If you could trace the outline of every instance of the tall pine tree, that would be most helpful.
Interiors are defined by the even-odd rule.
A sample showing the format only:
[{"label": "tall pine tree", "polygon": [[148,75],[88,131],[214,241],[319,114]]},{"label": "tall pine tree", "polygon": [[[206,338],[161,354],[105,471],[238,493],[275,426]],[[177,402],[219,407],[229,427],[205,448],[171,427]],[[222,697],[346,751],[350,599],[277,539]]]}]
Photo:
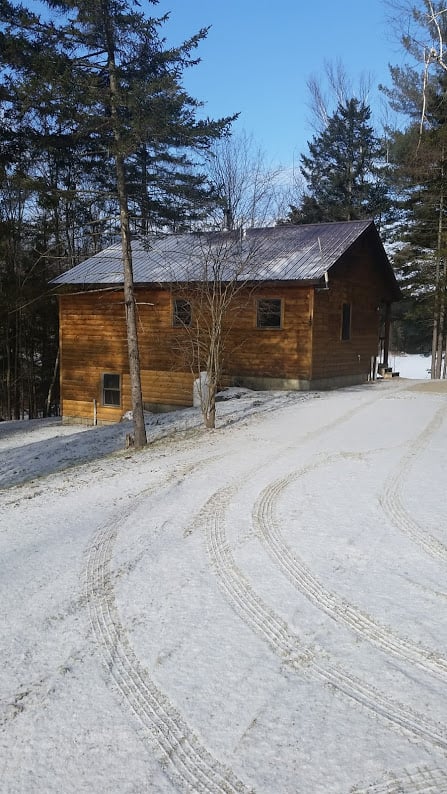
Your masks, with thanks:
[{"label": "tall pine tree", "polygon": [[[34,151],[33,164],[26,176],[34,197],[34,218],[46,253],[51,252],[58,263],[83,256],[101,245],[101,231],[109,217],[116,231],[121,232],[126,278],[126,304],[128,318],[134,313],[130,231],[137,215],[139,229],[182,228],[205,212],[212,197],[205,177],[194,169],[194,153],[206,150],[211,142],[227,131],[232,118],[215,121],[198,119],[200,104],[185,91],[181,82],[184,69],[195,64],[193,52],[206,34],[205,29],[178,47],[166,48],[159,32],[166,18],[156,19],[143,14],[139,3],[125,0],[47,0],[52,22],[6,0],[0,0],[2,13],[0,66],[2,78],[0,92],[3,108],[0,119],[9,118],[8,134],[16,128],[13,119],[19,119],[25,138]],[[135,322],[130,319],[129,334],[130,369],[138,369]],[[144,443],[141,409],[137,442]]]},{"label": "tall pine tree", "polygon": [[328,120],[325,129],[308,143],[309,154],[301,156],[301,172],[307,184],[307,189],[299,205],[292,207],[287,221],[294,223],[306,223],[374,218],[378,219],[388,206],[387,192],[384,180],[381,176],[379,164],[383,154],[381,144],[370,124],[371,111],[369,107],[354,97],[340,104]]},{"label": "tall pine tree", "polygon": [[443,53],[447,38],[447,23],[444,4],[422,0],[413,10],[412,17],[418,33],[410,36],[406,31],[402,38],[403,49],[416,61],[416,66],[391,67],[392,88],[383,88],[393,109],[408,121],[404,129],[395,131],[391,148],[392,168],[395,190],[400,198],[402,222],[397,233],[403,244],[394,260],[401,273],[406,296],[406,311],[400,324],[402,333],[407,336],[416,337],[415,344],[426,349],[431,344],[432,359],[431,374],[434,379],[446,376],[447,307],[447,65],[443,59]]}]

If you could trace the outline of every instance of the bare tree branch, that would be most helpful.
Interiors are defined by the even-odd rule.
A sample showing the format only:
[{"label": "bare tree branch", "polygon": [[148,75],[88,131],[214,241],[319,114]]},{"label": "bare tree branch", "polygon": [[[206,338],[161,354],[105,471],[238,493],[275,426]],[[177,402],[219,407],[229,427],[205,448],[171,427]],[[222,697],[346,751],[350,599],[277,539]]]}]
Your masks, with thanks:
[{"label": "bare tree branch", "polygon": [[215,428],[216,397],[224,369],[232,350],[230,339],[235,320],[251,298],[253,280],[256,270],[256,242],[246,240],[241,231],[215,234],[210,233],[199,236],[191,252],[189,265],[185,273],[186,281],[173,283],[174,304],[178,298],[189,304],[189,314],[181,324],[175,345],[181,367],[187,365],[194,375],[204,423],[209,430]]},{"label": "bare tree branch", "polygon": [[[311,112],[309,123],[312,129],[319,134],[327,127],[329,119],[338,105],[346,106],[350,98],[355,95],[362,104],[368,104],[373,80],[371,74],[362,72],[359,78],[358,90],[354,90],[352,82],[342,61],[338,59],[335,63],[331,61],[324,61],[323,77],[319,77],[313,74],[307,79],[307,87],[309,95],[308,106]],[[328,85],[329,91],[324,91],[324,83]]]},{"label": "bare tree branch", "polygon": [[212,218],[214,226],[229,230],[240,227],[252,228],[274,222],[279,218],[278,206],[281,196],[281,179],[284,169],[280,166],[271,166],[266,163],[264,152],[255,143],[252,135],[242,133],[222,139],[217,142],[210,155],[208,163],[209,175],[220,199],[220,210]]}]

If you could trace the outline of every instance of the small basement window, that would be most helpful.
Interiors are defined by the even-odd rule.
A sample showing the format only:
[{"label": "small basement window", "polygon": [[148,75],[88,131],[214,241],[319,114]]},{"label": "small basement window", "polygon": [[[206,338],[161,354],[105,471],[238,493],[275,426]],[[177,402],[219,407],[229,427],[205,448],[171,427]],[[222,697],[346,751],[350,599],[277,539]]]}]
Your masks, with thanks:
[{"label": "small basement window", "polygon": [[173,303],[173,325],[176,327],[191,326],[192,314],[191,305],[189,301],[184,299],[176,299]]},{"label": "small basement window", "polygon": [[351,303],[343,303],[342,308],[342,315],[341,340],[349,340],[351,337]]},{"label": "small basement window", "polygon": [[121,406],[121,376],[118,374],[104,373],[102,379],[102,384],[103,406]]},{"label": "small basement window", "polygon": [[282,314],[282,303],[281,299],[261,299],[257,301],[257,328],[281,328]]}]

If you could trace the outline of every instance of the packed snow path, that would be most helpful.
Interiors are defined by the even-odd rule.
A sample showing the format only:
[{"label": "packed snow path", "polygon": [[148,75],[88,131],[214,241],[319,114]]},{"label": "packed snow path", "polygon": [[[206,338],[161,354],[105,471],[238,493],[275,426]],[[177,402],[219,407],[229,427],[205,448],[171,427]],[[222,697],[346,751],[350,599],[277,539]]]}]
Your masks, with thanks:
[{"label": "packed snow path", "polygon": [[[447,793],[447,577],[447,495],[443,475],[447,461],[447,390],[444,383],[399,381],[318,394],[246,395],[220,406],[217,432],[201,431],[193,410],[152,422],[152,437],[164,435],[178,422],[184,432],[157,441],[141,452],[120,452],[57,472],[41,450],[57,448],[61,467],[100,455],[102,437],[109,452],[124,428],[86,431],[36,423],[36,448],[30,426],[22,437],[17,423],[0,424],[0,472],[7,487],[0,491],[0,534],[2,637],[0,656],[0,792],[138,792],[227,794],[380,794]],[[26,481],[29,460],[34,480]],[[8,451],[15,470],[8,474]]]}]

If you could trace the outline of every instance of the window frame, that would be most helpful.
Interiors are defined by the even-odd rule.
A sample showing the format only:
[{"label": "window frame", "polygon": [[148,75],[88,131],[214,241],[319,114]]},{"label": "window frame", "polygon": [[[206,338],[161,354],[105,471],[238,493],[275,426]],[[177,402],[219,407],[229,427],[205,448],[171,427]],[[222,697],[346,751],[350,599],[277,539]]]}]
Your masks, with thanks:
[{"label": "window frame", "polygon": [[352,302],[342,302],[341,326],[340,337],[341,341],[347,341],[351,340],[352,334]]},{"label": "window frame", "polygon": [[[120,408],[122,399],[122,379],[120,373],[112,372],[103,372],[101,378],[101,386],[102,406],[110,408]],[[106,392],[118,393],[118,402],[106,402]],[[105,380],[108,377],[118,378],[118,387],[106,386]]]},{"label": "window frame", "polygon": [[[283,327],[283,299],[276,297],[264,297],[262,298],[258,298],[256,302],[256,328],[260,330],[281,330]],[[279,324],[272,325],[270,324],[264,324],[260,323],[261,316],[260,311],[260,304],[263,303],[268,303],[266,302],[274,303],[272,302],[279,303],[279,311],[277,315],[279,319]],[[265,313],[270,315],[277,314],[272,311],[271,312]]]},{"label": "window frame", "polygon": [[[173,298],[172,305],[172,327],[177,328],[189,328],[192,323],[192,306],[191,302],[187,299],[183,298]],[[178,312],[177,307],[179,303],[183,304],[183,308],[188,307],[189,311],[189,318],[188,322],[181,319],[181,313]]]}]

